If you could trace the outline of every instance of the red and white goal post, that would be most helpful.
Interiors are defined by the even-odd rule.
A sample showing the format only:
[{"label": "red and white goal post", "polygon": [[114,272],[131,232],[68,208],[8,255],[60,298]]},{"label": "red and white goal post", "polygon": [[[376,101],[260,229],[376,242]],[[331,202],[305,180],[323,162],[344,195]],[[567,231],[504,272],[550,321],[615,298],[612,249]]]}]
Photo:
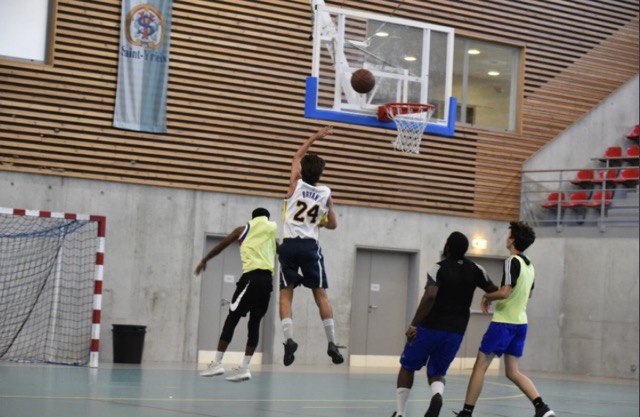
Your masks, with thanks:
[{"label": "red and white goal post", "polygon": [[102,216],[7,208],[0,208],[0,360],[23,362],[44,362],[97,367],[98,363],[103,280],[106,218]]}]

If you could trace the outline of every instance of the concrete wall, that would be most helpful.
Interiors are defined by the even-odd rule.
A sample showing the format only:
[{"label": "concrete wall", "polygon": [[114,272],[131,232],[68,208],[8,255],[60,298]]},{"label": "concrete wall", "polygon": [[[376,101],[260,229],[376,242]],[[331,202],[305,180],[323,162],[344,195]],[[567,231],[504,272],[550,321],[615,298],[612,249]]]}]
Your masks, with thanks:
[{"label": "concrete wall", "polygon": [[[273,213],[272,218],[279,222],[281,200],[105,182],[6,172],[0,171],[0,206],[103,215],[107,217],[104,292],[101,339],[101,361],[112,361],[111,324],[139,324],[148,325],[144,353],[144,361],[196,361],[196,351],[200,280],[191,273],[203,255],[206,234],[227,235],[233,228],[245,224],[255,206],[264,206]],[[503,247],[505,223],[343,206],[337,204],[339,229],[322,233],[321,242],[329,276],[329,295],[333,305],[339,342],[348,343],[351,305],[351,285],[355,269],[356,247],[363,247],[418,252],[420,286],[424,285],[427,270],[437,259],[450,231],[459,230],[471,237],[482,237],[488,240],[488,255],[507,255]],[[294,296],[294,321],[296,340],[301,346],[296,356],[296,364],[326,364],[327,360],[324,331],[311,292],[303,289]],[[272,349],[275,353],[274,362],[282,361],[282,330],[278,319],[274,313],[272,326],[275,330]]]},{"label": "concrete wall", "polygon": [[529,305],[530,335],[522,365],[523,369],[613,377],[638,378],[639,338],[639,293],[638,280],[640,276],[638,259],[639,249],[638,238],[539,238],[527,252],[536,263],[536,289]]},{"label": "concrete wall", "polygon": [[524,171],[533,170],[578,169],[599,166],[598,162],[591,159],[601,156],[608,146],[619,146],[629,142],[625,137],[640,120],[639,87],[639,77],[636,76],[612,94],[583,118],[541,149],[526,162],[523,167]]},{"label": "concrete wall", "polygon": [[[245,222],[253,208],[259,205],[279,214],[280,200],[46,176],[0,172],[0,206],[106,215],[107,223],[101,361],[112,361],[112,323],[148,325],[144,355],[144,361],[195,362],[196,353],[200,279],[191,273],[202,255],[206,234],[225,234]],[[536,264],[539,282],[530,309],[531,330],[523,369],[612,376],[638,377],[628,370],[638,355],[638,240],[540,238],[529,251]],[[445,239],[452,230],[460,230],[471,238],[482,237],[488,240],[488,249],[474,255],[505,256],[506,223],[336,205],[340,224],[337,230],[323,232],[321,240],[330,282],[329,296],[333,304],[339,342],[349,341],[352,281],[355,271],[356,247],[364,247],[417,252],[421,287],[431,264],[437,261]],[[295,361],[300,364],[327,364],[325,337],[315,304],[309,291],[303,289],[294,296],[294,322],[296,338],[300,345]],[[274,334],[263,336],[271,342],[264,352],[273,351],[273,363],[282,363],[282,331],[275,313],[268,320]]]}]

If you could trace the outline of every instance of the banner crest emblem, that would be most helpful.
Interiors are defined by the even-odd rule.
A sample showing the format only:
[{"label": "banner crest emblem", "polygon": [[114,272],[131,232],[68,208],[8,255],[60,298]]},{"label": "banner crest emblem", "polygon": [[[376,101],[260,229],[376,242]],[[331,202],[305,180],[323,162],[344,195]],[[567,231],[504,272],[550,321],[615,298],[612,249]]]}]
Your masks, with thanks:
[{"label": "banner crest emblem", "polygon": [[158,49],[161,45],[164,38],[164,23],[162,14],[154,7],[148,4],[141,4],[131,9],[126,20],[125,35],[127,40],[131,45],[136,46],[153,49]]}]

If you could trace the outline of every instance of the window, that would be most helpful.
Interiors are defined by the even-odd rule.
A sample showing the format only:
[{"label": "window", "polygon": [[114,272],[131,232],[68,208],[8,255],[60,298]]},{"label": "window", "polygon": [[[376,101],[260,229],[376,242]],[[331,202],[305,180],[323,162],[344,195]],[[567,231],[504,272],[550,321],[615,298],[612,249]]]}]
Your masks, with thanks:
[{"label": "window", "polygon": [[50,29],[52,4],[54,0],[0,0],[0,58],[7,58],[42,63],[49,62]]},{"label": "window", "polygon": [[456,35],[453,74],[453,95],[458,98],[457,122],[485,128],[509,131],[515,131],[517,124],[517,111],[520,94],[519,81],[519,73],[521,54],[521,48],[512,46],[460,37]]}]

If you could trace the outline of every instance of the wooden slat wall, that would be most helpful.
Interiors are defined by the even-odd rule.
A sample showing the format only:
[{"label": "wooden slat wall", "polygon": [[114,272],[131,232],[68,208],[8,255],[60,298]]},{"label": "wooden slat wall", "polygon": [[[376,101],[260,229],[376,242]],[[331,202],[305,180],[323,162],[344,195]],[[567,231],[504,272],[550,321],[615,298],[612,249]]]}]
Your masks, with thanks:
[{"label": "wooden slat wall", "polygon": [[[305,79],[310,72],[311,56],[309,2],[305,0],[233,0],[210,2],[183,0],[174,2],[168,106],[168,135],[159,135],[119,130],[111,127],[117,73],[120,2],[112,0],[58,0],[53,66],[41,66],[0,59],[0,170],[16,171],[281,198],[286,188],[289,159],[299,143],[324,122],[303,118]],[[379,13],[452,26],[460,33],[526,45],[522,132],[513,135],[459,126],[454,138],[424,137],[420,155],[404,155],[391,150],[392,132],[367,127],[337,124],[334,135],[313,147],[329,161],[323,181],[333,188],[336,203],[508,221],[519,216],[520,172],[523,161],[579,119],[638,72],[638,6],[636,0],[543,0],[393,1],[373,0],[365,2],[326,1],[331,5],[353,7]]]}]

